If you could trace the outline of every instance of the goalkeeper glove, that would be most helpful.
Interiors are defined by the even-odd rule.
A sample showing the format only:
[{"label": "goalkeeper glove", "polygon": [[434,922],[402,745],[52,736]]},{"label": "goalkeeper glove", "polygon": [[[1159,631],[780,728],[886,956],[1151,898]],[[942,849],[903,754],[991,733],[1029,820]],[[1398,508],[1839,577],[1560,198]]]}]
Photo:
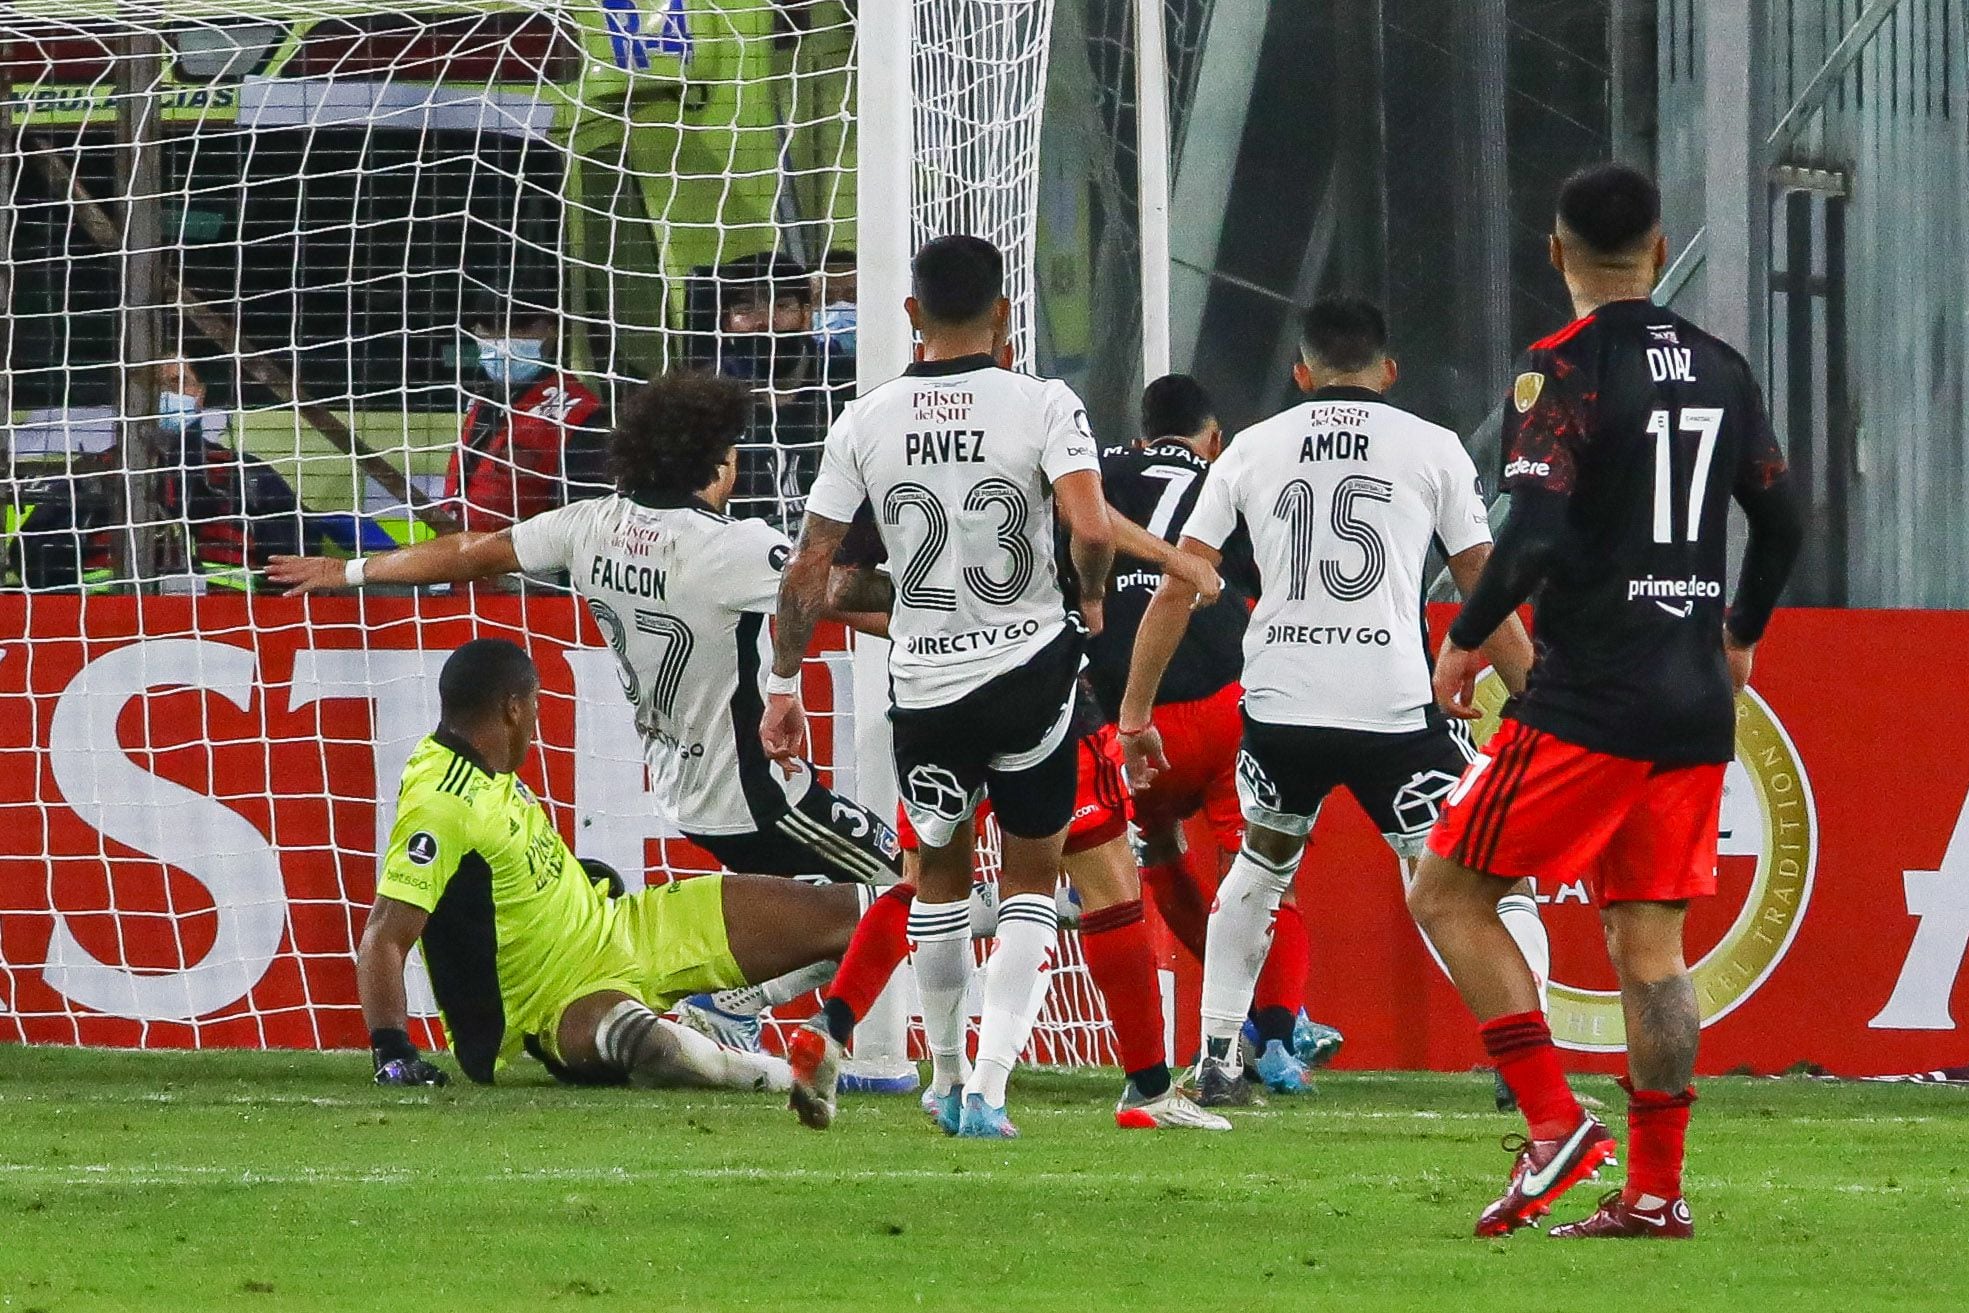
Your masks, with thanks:
[{"label": "goalkeeper glove", "polygon": [[375,1084],[382,1086],[444,1086],[449,1082],[446,1073],[422,1057],[402,1029],[384,1028],[371,1031],[370,1035]]},{"label": "goalkeeper glove", "polygon": [[626,884],[623,878],[611,865],[597,858],[585,857],[578,859],[579,864],[593,885],[606,887],[610,899],[622,898],[626,893]]}]

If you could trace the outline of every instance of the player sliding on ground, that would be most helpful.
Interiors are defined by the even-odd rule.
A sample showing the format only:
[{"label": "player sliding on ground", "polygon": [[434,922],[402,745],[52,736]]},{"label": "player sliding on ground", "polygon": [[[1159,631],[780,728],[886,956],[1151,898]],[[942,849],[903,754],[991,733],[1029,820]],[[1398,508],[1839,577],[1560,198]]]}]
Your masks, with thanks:
[{"label": "player sliding on ground", "polygon": [[502,639],[467,642],[449,657],[440,675],[440,725],[412,754],[404,770],[397,811],[357,958],[358,986],[379,1084],[443,1084],[443,1071],[418,1055],[408,1038],[404,970],[407,953],[419,940],[453,1054],[467,1077],[486,1083],[524,1046],[562,1078],[579,1083],[786,1089],[790,1081],[783,1061],[728,1048],[656,1014],[687,994],[771,979],[842,954],[858,917],[861,886],[817,885],[767,877],[706,875],[615,898],[605,883],[593,883],[517,774],[537,730],[538,678],[525,650]]},{"label": "player sliding on ground", "polygon": [[[1540,654],[1527,688],[1450,797],[1409,900],[1481,1026],[1483,1040],[1528,1120],[1506,1191],[1479,1216],[1478,1235],[1502,1235],[1548,1214],[1554,1201],[1614,1157],[1614,1139],[1569,1091],[1533,980],[1498,917],[1499,896],[1528,873],[1585,878],[1600,912],[1624,1004],[1630,1102],[1628,1181],[1585,1220],[1554,1229],[1553,1236],[1690,1238],[1694,1225],[1680,1183],[1701,1014],[1684,958],[1683,929],[1688,900],[1714,893],[1724,768],[1734,754],[1735,702],[1803,536],[1785,468],[1749,366],[1735,350],[1648,299],[1666,257],[1656,186],[1634,170],[1609,164],[1577,173],[1562,189],[1550,252],[1581,318],[1530,350],[1506,409],[1502,473],[1514,502],[1493,556],[1445,640],[1435,671],[1436,697],[1450,713],[1470,719],[1479,648],[1531,597]],[[1728,502],[1735,497],[1751,529],[1734,604],[1723,607]]]},{"label": "player sliding on ground", "polygon": [[[796,555],[784,572],[762,741],[775,758],[797,757],[806,739],[797,673],[828,597],[831,564],[861,504],[869,501],[897,580],[890,667],[896,776],[908,816],[922,840],[919,891],[908,922],[933,1069],[931,1089],[946,1128],[967,1138],[1016,1135],[1005,1109],[1007,1079],[1031,1031],[1036,987],[1058,932],[1054,890],[1075,795],[1074,688],[1084,637],[1067,612],[1053,558],[1056,515],[1068,533],[1079,578],[1104,582],[1113,549],[1094,445],[1082,403],[1065,384],[1011,372],[1002,255],[982,238],[949,235],[929,242],[914,257],[907,311],[921,338],[921,358],[904,375],[849,405],[829,432]],[[970,972],[971,816],[988,792],[1004,835],[999,926],[986,974],[977,1065],[959,1089]],[[813,1124],[830,1117],[839,1043],[823,1029],[806,1028],[794,1037],[795,1098]],[[1081,598],[1089,627],[1099,629],[1100,594]]]},{"label": "player sliding on ground", "polygon": [[[685,835],[732,871],[889,885],[901,875],[896,837],[884,820],[822,786],[804,758],[773,767],[757,739],[767,645],[765,627],[792,544],[761,520],[734,520],[723,514],[737,476],[737,448],[751,416],[751,395],[742,383],[699,373],[664,376],[633,393],[608,439],[608,460],[617,493],[550,510],[500,532],[456,534],[355,562],[276,556],[268,574],[293,594],[368,584],[425,584],[566,571],[617,658],[652,776]],[[855,943],[857,970],[841,973],[842,1003],[833,1011],[844,1042],[875,996],[858,992],[856,982],[873,981],[876,992],[906,952],[907,888],[877,898]],[[836,967],[824,960],[805,972],[721,997],[720,1014],[742,1009],[749,1016],[826,984]],[[720,1026],[718,1036],[737,1043],[757,1032],[751,1027]]]},{"label": "player sliding on ground", "polygon": [[[1302,317],[1302,357],[1293,374],[1309,400],[1240,434],[1210,470],[1183,533],[1182,548],[1215,564],[1240,524],[1248,531],[1262,590],[1244,642],[1244,729],[1237,780],[1247,830],[1209,921],[1203,984],[1199,1094],[1205,1105],[1237,1105],[1252,1098],[1237,1042],[1270,941],[1276,908],[1294,880],[1322,802],[1333,787],[1348,787],[1405,865],[1417,858],[1441,801],[1473,755],[1467,739],[1433,708],[1421,607],[1430,544],[1440,541],[1459,586],[1472,587],[1491,547],[1487,519],[1474,466],[1455,435],[1388,404],[1383,395],[1398,377],[1381,311],[1365,301],[1339,298],[1317,302]],[[1190,617],[1194,595],[1174,575],[1164,580],[1141,623],[1118,723],[1133,782],[1147,788],[1170,766],[1152,712],[1156,694]],[[1532,653],[1521,626],[1504,626],[1486,649],[1509,687],[1519,688]],[[1549,951],[1534,905],[1519,962],[1535,957],[1541,976]]]},{"label": "player sliding on ground", "polygon": [[[1222,876],[1242,844],[1244,827],[1236,786],[1240,723],[1242,646],[1256,584],[1247,534],[1239,531],[1225,545],[1223,573],[1232,583],[1220,596],[1201,597],[1156,693],[1153,715],[1170,767],[1132,796],[1131,810],[1142,848],[1141,879],[1173,935],[1202,964],[1208,914]],[[1172,374],[1152,381],[1141,394],[1142,441],[1103,448],[1103,484],[1117,535],[1117,555],[1108,584],[1104,629],[1090,646],[1088,675],[1111,725],[1120,707],[1139,624],[1166,570],[1182,575],[1184,563],[1201,568],[1202,559],[1174,548],[1224,442],[1209,395],[1193,377]],[[1288,888],[1274,916],[1270,946],[1257,982],[1246,1032],[1253,1039],[1254,1068],[1274,1093],[1307,1091],[1307,1071],[1331,1060],[1343,1042],[1339,1031],[1310,1019],[1303,1008],[1309,964],[1306,932],[1293,891]],[[1183,823],[1200,814],[1214,837],[1220,864],[1205,872],[1193,869],[1194,858],[1186,852]]]}]

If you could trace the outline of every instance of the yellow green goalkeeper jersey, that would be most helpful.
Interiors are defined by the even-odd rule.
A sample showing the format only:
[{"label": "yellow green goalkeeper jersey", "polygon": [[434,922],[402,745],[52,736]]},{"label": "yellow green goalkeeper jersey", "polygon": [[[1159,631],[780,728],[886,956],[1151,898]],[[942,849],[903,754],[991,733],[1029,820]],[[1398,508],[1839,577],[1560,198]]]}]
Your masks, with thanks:
[{"label": "yellow green goalkeeper jersey", "polygon": [[455,1057],[468,1076],[484,1082],[518,1050],[527,1034],[550,1035],[567,1003],[605,988],[637,993],[633,947],[617,929],[619,908],[589,879],[531,791],[514,774],[488,773],[468,744],[441,729],[417,746],[403,772],[396,818],[380,868],[377,892],[430,913],[421,941],[428,971]]}]

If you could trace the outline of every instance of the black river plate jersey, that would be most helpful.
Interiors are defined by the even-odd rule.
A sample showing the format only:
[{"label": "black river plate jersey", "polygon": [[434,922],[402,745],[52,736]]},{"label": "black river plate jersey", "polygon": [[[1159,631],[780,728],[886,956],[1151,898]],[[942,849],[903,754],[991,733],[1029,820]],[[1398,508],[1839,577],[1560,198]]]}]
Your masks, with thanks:
[{"label": "black river plate jersey", "polygon": [[1642,300],[1611,303],[1533,347],[1523,362],[1505,411],[1503,487],[1511,491],[1538,489],[1567,496],[1565,547],[1534,600],[1537,663],[1514,718],[1592,750],[1659,763],[1726,762],[1733,756],[1734,702],[1722,641],[1725,612],[1726,520],[1732,494],[1770,489],[1787,468],[1750,369],[1735,350],[1674,313]]},{"label": "black river plate jersey", "polygon": [[944,706],[1027,661],[1060,634],[1069,621],[1054,554],[1053,483],[1071,472],[1100,470],[1084,406],[1066,384],[1005,370],[983,355],[917,365],[849,405],[831,428],[807,505],[811,514],[850,524],[865,501],[870,503],[895,584],[890,671],[894,702],[904,710]]},{"label": "black river plate jersey", "polygon": [[760,673],[770,665],[767,618],[776,607],[780,573],[791,553],[787,537],[761,520],[732,520],[695,498],[671,505],[650,505],[620,494],[576,503],[528,519],[510,530],[521,567],[530,573],[565,570],[618,659],[621,680],[643,738],[648,766],[686,834],[720,836],[755,832],[771,824],[812,782],[804,768],[786,780],[766,759],[756,733],[763,709]]},{"label": "black river plate jersey", "polygon": [[[1106,499],[1133,522],[1172,543],[1178,542],[1202,489],[1210,465],[1181,440],[1163,439],[1140,445],[1106,447],[1100,456]],[[1187,631],[1171,660],[1155,700],[1158,705],[1207,698],[1238,678],[1242,663],[1242,645],[1249,614],[1249,600],[1237,591],[1233,581],[1249,574],[1249,547],[1241,532],[1227,543],[1222,573],[1228,584],[1217,602],[1192,614]],[[1110,720],[1119,710],[1138,627],[1163,575],[1158,566],[1118,551],[1108,582],[1103,631],[1090,644],[1088,675]]]}]

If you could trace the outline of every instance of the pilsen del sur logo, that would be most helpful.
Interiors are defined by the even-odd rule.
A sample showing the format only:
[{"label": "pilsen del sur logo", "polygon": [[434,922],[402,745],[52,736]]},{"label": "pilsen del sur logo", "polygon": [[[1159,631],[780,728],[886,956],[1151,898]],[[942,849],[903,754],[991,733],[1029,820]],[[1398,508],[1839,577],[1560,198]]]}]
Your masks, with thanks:
[{"label": "pilsen del sur logo", "polygon": [[[1817,811],[1801,758],[1771,708],[1751,689],[1737,699],[1736,758],[1727,771],[1719,856],[1754,856],[1755,871],[1741,905],[1719,939],[1691,967],[1703,1027],[1723,1018],[1755,993],[1783,958],[1803,921],[1813,886],[1817,845]],[[1581,988],[1554,978],[1550,983],[1549,1024],[1556,1043],[1580,1051],[1617,1052],[1625,1049],[1624,1019],[1618,991]],[[1495,673],[1487,671],[1477,686],[1477,702],[1486,715],[1471,727],[1479,744],[1495,730],[1507,694]],[[1540,879],[1540,894],[1553,894],[1561,887],[1555,879]]]}]

